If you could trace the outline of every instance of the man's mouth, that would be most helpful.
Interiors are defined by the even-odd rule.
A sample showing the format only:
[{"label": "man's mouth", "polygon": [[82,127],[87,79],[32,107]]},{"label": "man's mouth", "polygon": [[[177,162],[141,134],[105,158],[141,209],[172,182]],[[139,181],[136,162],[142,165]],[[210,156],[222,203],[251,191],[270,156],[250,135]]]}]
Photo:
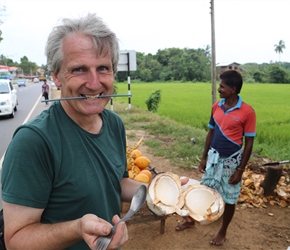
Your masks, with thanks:
[{"label": "man's mouth", "polygon": [[87,99],[96,99],[100,97],[103,93],[99,93],[101,94],[93,95],[86,95],[82,94],[79,96],[85,97]]}]

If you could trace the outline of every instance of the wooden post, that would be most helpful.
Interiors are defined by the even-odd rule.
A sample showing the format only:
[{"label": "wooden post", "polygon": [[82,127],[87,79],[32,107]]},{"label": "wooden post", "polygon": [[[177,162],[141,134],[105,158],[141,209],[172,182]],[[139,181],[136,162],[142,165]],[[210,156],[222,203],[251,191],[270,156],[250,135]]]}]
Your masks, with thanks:
[{"label": "wooden post", "polygon": [[210,5],[211,3],[211,8],[210,6],[211,12],[211,50],[212,48],[211,55],[211,72],[212,90],[212,103],[213,105],[216,101],[216,59],[215,40],[215,24],[214,5],[214,0],[211,0]]},{"label": "wooden post", "polygon": [[261,185],[261,187],[263,187],[265,196],[269,196],[274,194],[274,191],[281,177],[282,173],[282,166],[276,165],[278,166],[275,166],[267,167],[265,179]]}]

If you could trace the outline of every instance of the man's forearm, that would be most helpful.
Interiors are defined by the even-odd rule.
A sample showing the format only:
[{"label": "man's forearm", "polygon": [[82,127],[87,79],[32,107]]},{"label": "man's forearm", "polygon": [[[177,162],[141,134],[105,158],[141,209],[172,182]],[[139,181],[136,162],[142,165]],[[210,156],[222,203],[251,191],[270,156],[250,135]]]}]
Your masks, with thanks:
[{"label": "man's forearm", "polygon": [[204,150],[202,157],[203,160],[206,160],[207,159],[207,155],[210,147],[211,138],[212,140],[213,131],[211,128],[208,132],[208,134],[207,134],[205,143]]},{"label": "man's forearm", "polygon": [[238,167],[243,170],[244,170],[250,158],[252,151],[254,139],[253,137],[246,137],[245,140],[245,145],[242,157],[240,166]]},{"label": "man's forearm", "polygon": [[79,221],[75,220],[71,221],[53,224],[47,224],[35,223],[28,225],[15,233],[10,239],[6,239],[8,249],[27,249],[32,250],[36,249],[39,250],[64,249],[82,240],[80,236],[77,232],[78,225]]}]

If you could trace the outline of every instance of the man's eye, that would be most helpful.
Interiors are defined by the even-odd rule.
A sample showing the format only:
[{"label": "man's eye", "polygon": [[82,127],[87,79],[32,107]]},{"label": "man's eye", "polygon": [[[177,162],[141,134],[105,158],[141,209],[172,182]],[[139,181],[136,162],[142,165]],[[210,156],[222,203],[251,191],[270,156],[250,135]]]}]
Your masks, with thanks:
[{"label": "man's eye", "polygon": [[79,67],[77,68],[75,68],[71,71],[74,72],[83,72],[83,68]]},{"label": "man's eye", "polygon": [[107,67],[103,66],[102,66],[97,69],[100,71],[107,71],[108,70]]},{"label": "man's eye", "polygon": [[104,74],[111,73],[112,71],[112,70],[105,66],[101,66],[98,68],[98,72]]}]

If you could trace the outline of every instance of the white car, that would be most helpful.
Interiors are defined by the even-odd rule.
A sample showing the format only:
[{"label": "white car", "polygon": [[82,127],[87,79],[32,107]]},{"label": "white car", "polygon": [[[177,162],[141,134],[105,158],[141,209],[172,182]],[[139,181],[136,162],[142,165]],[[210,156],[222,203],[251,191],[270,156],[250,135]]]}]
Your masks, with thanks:
[{"label": "white car", "polygon": [[17,91],[13,86],[10,80],[6,79],[0,79],[0,116],[5,116],[7,115],[13,119],[15,111],[17,111],[18,100],[17,97]]}]

